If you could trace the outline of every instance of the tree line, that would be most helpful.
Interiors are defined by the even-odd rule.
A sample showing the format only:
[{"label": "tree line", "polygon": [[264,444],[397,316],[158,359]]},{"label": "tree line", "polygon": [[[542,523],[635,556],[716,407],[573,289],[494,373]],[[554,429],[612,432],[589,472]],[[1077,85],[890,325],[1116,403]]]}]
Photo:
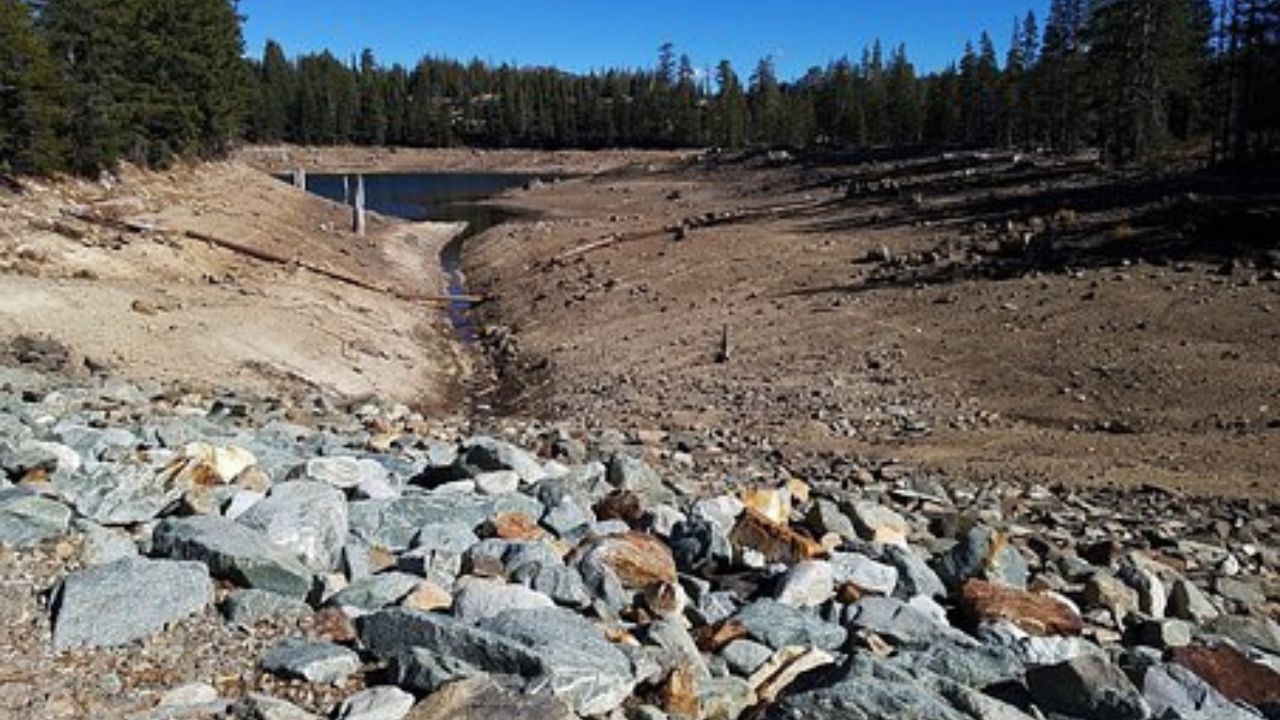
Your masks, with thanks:
[{"label": "tree line", "polygon": [[235,0],[0,0],[0,166],[21,172],[96,171],[124,159],[156,165],[179,156],[213,156],[239,141],[315,144],[561,148],[788,147],[1015,147],[1067,152],[1096,145],[1114,162],[1147,162],[1177,144],[1206,143],[1216,160],[1243,160],[1276,152],[1280,119],[1280,0],[1193,0],[1054,0],[1042,26],[1033,13],[1014,21],[1008,51],[1001,57],[987,32],[968,44],[957,61],[933,73],[919,73],[902,44],[887,48],[878,41],[855,58],[843,57],[791,81],[780,79],[771,58],[761,59],[744,80],[728,61],[703,69],[667,43],[652,68],[610,70],[585,74],[428,56],[413,66],[380,63],[372,51],[344,60],[327,51],[290,57],[277,42],[268,42],[261,58],[245,59]]}]

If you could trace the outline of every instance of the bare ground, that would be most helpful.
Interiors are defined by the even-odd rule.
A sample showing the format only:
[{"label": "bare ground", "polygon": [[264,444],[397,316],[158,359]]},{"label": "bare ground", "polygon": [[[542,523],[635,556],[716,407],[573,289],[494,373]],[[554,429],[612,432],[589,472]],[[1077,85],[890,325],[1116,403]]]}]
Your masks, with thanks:
[{"label": "bare ground", "polygon": [[[495,295],[486,313],[510,408],[594,424],[647,430],[716,432],[727,449],[767,453],[802,469],[853,459],[899,461],[965,479],[1160,486],[1203,493],[1278,497],[1280,490],[1280,306],[1274,181],[1250,188],[1205,177],[1145,178],[1105,174],[1088,162],[963,156],[898,163],[680,163],[584,178],[511,195],[506,204],[543,213],[543,219],[496,229],[468,245],[467,266],[474,288]],[[729,362],[717,362],[726,329],[731,351]]]},{"label": "bare ground", "polygon": [[231,161],[155,174],[130,170],[110,185],[71,180],[28,182],[24,193],[0,193],[0,342],[22,337],[46,339],[69,349],[69,370],[108,369],[129,377],[188,382],[193,386],[264,393],[309,387],[340,396],[373,395],[440,409],[456,403],[456,387],[468,371],[467,357],[454,346],[434,296],[444,292],[437,254],[458,228],[444,225],[412,225],[374,218],[367,239],[346,232],[350,221],[345,209],[306,194],[245,165]]}]

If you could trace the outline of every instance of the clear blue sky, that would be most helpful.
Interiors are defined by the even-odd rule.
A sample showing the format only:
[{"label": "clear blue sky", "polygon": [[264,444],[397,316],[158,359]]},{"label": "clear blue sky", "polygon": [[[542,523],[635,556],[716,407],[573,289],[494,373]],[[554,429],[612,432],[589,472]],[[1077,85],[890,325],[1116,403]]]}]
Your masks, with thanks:
[{"label": "clear blue sky", "polygon": [[412,64],[425,54],[528,65],[551,65],[575,71],[615,67],[651,67],[661,42],[671,41],[701,69],[727,57],[745,78],[761,56],[774,55],[780,74],[789,79],[847,53],[855,57],[878,36],[888,45],[906,42],[910,58],[922,70],[935,70],[961,54],[965,41],[988,29],[1003,56],[1015,18],[1033,9],[1042,21],[1049,0],[724,0],[715,3],[696,0],[396,0],[241,0],[241,12],[248,16],[245,35],[248,53],[258,56],[267,37],[281,41],[289,55],[329,48],[345,59],[365,47],[373,48],[382,62]]}]

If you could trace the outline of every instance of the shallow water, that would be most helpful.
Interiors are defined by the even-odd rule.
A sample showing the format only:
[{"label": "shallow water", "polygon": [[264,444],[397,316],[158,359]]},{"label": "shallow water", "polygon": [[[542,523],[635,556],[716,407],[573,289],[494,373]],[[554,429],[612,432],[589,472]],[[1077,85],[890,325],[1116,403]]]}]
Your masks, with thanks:
[{"label": "shallow water", "polygon": [[[462,244],[465,240],[516,216],[513,212],[485,205],[481,201],[508,189],[522,185],[537,176],[518,174],[487,173],[414,173],[410,174],[365,174],[366,208],[379,214],[415,221],[467,222],[467,229],[445,246],[440,255],[441,265],[448,278],[448,293],[452,296],[466,295],[465,279],[460,270]],[[477,332],[466,302],[456,301],[450,304],[448,316],[461,341],[469,345],[477,340]],[[346,202],[343,175],[309,175],[307,182],[309,191],[331,200]],[[350,176],[350,188],[354,190],[355,176]]]}]

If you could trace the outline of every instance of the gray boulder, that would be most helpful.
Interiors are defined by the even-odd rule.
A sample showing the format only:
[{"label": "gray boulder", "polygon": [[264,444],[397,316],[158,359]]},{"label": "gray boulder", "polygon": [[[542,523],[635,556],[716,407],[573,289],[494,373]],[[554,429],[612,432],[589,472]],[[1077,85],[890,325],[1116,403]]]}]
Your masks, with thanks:
[{"label": "gray boulder", "polygon": [[368,688],[348,698],[341,704],[336,713],[336,720],[403,720],[413,708],[416,701],[413,695],[393,686],[386,685]]},{"label": "gray boulder", "polygon": [[171,623],[195,614],[213,601],[213,584],[205,567],[198,563],[131,558],[73,573],[64,580],[56,592],[53,604],[53,644],[56,652],[78,647],[97,648],[123,645],[159,632]]},{"label": "gray boulder", "polygon": [[773,600],[764,599],[747,606],[734,615],[734,620],[742,624],[751,638],[776,650],[788,646],[815,647],[826,650],[836,650],[845,644],[848,633],[843,627],[824,621],[814,613],[789,606]]},{"label": "gray boulder", "polygon": [[292,638],[277,643],[264,654],[260,663],[264,670],[285,678],[302,680],[319,684],[336,684],[359,670],[361,665],[358,654],[349,649],[329,642],[316,642]]},{"label": "gray boulder", "polygon": [[0,488],[0,544],[19,548],[32,546],[49,539],[64,535],[68,530],[72,514],[70,509],[57,501],[41,496],[22,487]]},{"label": "gray boulder", "polygon": [[347,501],[341,491],[327,484],[318,482],[290,482],[274,486],[267,497],[254,505],[238,518],[237,522],[260,531],[274,544],[290,552],[308,567],[321,573],[337,568],[348,531]]},{"label": "gray boulder", "polygon": [[89,472],[79,473],[62,480],[55,480],[54,487],[61,497],[72,505],[80,515],[103,525],[130,525],[151,521],[177,505],[187,488],[182,484],[169,482],[174,479],[173,474],[143,463],[101,464]]},{"label": "gray boulder", "polygon": [[574,613],[557,609],[509,611],[474,626],[452,617],[400,609],[385,610],[356,620],[362,644],[375,655],[401,665],[400,676],[413,675],[415,664],[435,663],[436,682],[441,671],[456,673],[458,678],[482,672],[523,678],[529,687],[541,687],[567,702],[581,715],[608,714],[629,696],[635,685],[628,658],[608,641],[597,627]]},{"label": "gray boulder", "polygon": [[478,622],[510,610],[530,610],[553,607],[555,603],[547,596],[522,585],[508,584],[502,581],[471,577],[459,579],[455,587],[456,593],[454,598],[453,611],[455,616],[462,620],[470,622]]},{"label": "gray boulder", "polygon": [[507,470],[516,472],[523,484],[537,483],[547,477],[546,471],[533,455],[513,445],[488,437],[477,437],[464,442],[454,466],[466,477],[474,477],[483,473]]},{"label": "gray boulder", "polygon": [[1006,538],[1002,533],[987,527],[976,527],[961,537],[952,548],[938,557],[933,567],[947,587],[957,590],[967,579],[980,578],[991,582],[1025,589],[1029,576],[1029,571],[1025,560],[1020,553]]},{"label": "gray boulder", "polygon": [[375,611],[396,603],[415,590],[423,580],[417,576],[399,572],[385,572],[361,578],[325,600],[325,605],[355,609],[361,611]]},{"label": "gray boulder", "polygon": [[434,493],[407,495],[395,499],[358,501],[349,504],[350,529],[353,534],[369,545],[395,551],[407,550],[425,526],[459,524],[473,529],[502,512],[521,513],[533,518],[542,517],[543,509],[540,503],[524,495],[483,496],[469,493]]},{"label": "gray boulder", "polygon": [[243,628],[251,628],[262,621],[291,621],[312,615],[312,611],[309,605],[299,600],[267,591],[250,589],[232,592],[222,603],[220,608],[224,617],[231,625]]},{"label": "gray boulder", "polygon": [[290,597],[305,599],[311,595],[315,585],[313,573],[288,552],[271,543],[265,535],[245,525],[222,518],[206,515],[162,521],[153,532],[152,547],[154,554],[175,559],[194,560],[205,563],[214,577],[232,581],[243,587],[266,590]]},{"label": "gray boulder", "polygon": [[1104,657],[1087,655],[1056,665],[1032,669],[1026,674],[1027,686],[1032,698],[1037,705],[1046,710],[1086,720],[1148,720],[1151,716],[1151,709],[1142,695],[1123,672]]}]

